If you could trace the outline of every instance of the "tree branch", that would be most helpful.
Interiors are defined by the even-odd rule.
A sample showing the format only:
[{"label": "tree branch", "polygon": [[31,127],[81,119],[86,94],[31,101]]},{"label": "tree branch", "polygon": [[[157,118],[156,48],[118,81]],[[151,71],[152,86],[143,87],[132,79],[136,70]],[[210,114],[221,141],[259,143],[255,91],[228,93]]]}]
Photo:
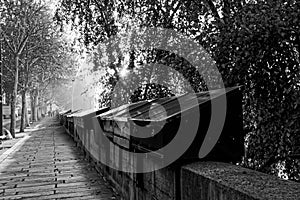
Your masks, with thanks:
[{"label": "tree branch", "polygon": [[217,9],[212,0],[206,0],[206,2],[209,7],[209,8],[212,12],[212,13],[216,19],[217,20],[223,23],[225,22],[221,19],[221,18],[217,10]]},{"label": "tree branch", "polygon": [[20,55],[22,52],[28,40],[29,35],[26,35],[26,36],[22,41],[18,48],[17,55]]},{"label": "tree branch", "polygon": [[10,44],[5,33],[2,32],[4,40],[7,45],[11,51],[11,53],[12,51],[15,55],[16,51]]}]

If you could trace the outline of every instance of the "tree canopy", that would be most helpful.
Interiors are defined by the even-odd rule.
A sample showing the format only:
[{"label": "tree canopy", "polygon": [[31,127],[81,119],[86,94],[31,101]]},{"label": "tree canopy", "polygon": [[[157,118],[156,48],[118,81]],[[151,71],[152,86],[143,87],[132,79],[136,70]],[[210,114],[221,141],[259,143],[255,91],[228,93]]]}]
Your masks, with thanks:
[{"label": "tree canopy", "polygon": [[[300,142],[299,132],[300,128],[299,120],[300,74],[299,54],[300,50],[300,2],[295,0],[286,0],[282,1],[264,0],[231,1],[227,0],[214,1],[210,0],[177,0],[169,1],[145,0],[123,1],[101,1],[93,0],[85,1],[63,0],[56,13],[56,19],[62,25],[69,22],[80,29],[81,39],[87,46],[92,47],[116,35],[122,35],[122,30],[130,38],[130,27],[159,27],[173,29],[188,36],[204,47],[206,51],[210,53],[214,59],[226,86],[243,85],[243,104],[246,154],[241,164],[245,166],[271,174],[278,174],[292,180],[300,180],[300,162],[292,156]],[[104,56],[98,48],[94,71],[102,71],[101,83],[105,88],[102,94],[102,102],[110,100],[109,94],[125,68],[131,73],[138,68],[137,59],[141,52],[126,52],[129,58],[136,62],[123,62],[125,53],[120,53],[119,57],[113,58],[114,62],[109,63],[97,61]],[[188,63],[178,64],[179,59],[163,52],[145,53],[144,61],[168,63],[173,62],[173,67],[182,73],[195,80],[193,89],[205,90],[205,84],[200,76],[187,70]],[[159,72],[149,72],[158,76]],[[159,94],[162,90],[152,90]],[[143,92],[136,92],[135,94],[143,94]],[[146,73],[144,70],[137,73]],[[172,85],[176,87],[174,80]],[[154,97],[150,93],[149,98]]]},{"label": "tree canopy", "polygon": [[[29,0],[19,0],[17,1],[0,1],[0,15],[1,19],[0,28],[0,33],[3,51],[4,83],[4,90],[10,96],[11,108],[11,112],[15,113],[17,97],[20,93],[22,97],[22,119],[20,131],[24,131],[25,122],[24,122],[27,111],[26,106],[26,96],[30,93],[32,106],[33,120],[37,120],[37,108],[45,104],[44,97],[40,95],[51,83],[62,79],[66,74],[70,73],[70,66],[65,65],[71,57],[69,53],[68,45],[59,31],[53,20],[53,15],[47,5],[43,1]],[[15,134],[16,119],[14,114],[11,114],[11,132],[14,138]]]}]

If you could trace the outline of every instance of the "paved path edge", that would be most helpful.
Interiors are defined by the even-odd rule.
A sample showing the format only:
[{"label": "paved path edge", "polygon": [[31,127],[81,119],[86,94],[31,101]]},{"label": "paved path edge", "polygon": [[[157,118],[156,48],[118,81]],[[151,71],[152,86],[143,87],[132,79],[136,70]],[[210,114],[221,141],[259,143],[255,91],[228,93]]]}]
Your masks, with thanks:
[{"label": "paved path edge", "polygon": [[12,153],[18,150],[22,145],[30,136],[28,134],[26,135],[22,138],[10,148],[1,155],[0,156],[0,165],[7,157],[8,156]]}]

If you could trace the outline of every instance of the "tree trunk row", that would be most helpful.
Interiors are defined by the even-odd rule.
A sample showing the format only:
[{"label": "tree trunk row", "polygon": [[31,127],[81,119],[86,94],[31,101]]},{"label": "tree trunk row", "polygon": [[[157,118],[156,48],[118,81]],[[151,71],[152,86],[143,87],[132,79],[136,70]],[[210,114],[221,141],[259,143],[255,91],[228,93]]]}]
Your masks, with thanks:
[{"label": "tree trunk row", "polygon": [[[16,130],[16,109],[18,89],[19,68],[19,58],[20,57],[16,56],[15,61],[15,70],[16,68],[15,75],[14,86],[13,91],[11,97],[11,118],[10,131],[13,138],[15,138]],[[28,114],[27,104],[26,99],[27,90],[26,85],[24,85],[24,89],[21,93],[22,100],[21,104],[22,108],[20,126],[20,132],[24,132],[26,127],[30,125],[29,121],[30,121]],[[37,89],[30,93],[31,101],[31,121],[35,122],[39,120],[42,116],[42,114],[38,109],[39,94],[38,89]]]},{"label": "tree trunk row", "polygon": [[11,105],[11,122],[10,131],[13,138],[15,138],[15,134],[16,120],[16,107],[17,97],[18,87],[19,69],[19,55],[16,55],[15,58],[15,77],[13,90],[12,94]]}]

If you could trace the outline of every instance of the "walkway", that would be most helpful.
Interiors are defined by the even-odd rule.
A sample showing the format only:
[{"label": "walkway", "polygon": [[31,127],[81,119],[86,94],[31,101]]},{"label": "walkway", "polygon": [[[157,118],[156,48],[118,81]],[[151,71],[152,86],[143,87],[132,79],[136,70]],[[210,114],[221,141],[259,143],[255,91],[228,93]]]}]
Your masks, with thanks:
[{"label": "walkway", "polygon": [[83,154],[76,148],[75,144],[69,136],[63,132],[64,130],[55,119],[46,118],[38,125],[38,129],[31,132],[23,138],[13,147],[7,152],[0,156],[0,199],[61,199],[99,199],[103,200],[110,199],[116,199],[111,187],[95,170],[84,158]]}]

